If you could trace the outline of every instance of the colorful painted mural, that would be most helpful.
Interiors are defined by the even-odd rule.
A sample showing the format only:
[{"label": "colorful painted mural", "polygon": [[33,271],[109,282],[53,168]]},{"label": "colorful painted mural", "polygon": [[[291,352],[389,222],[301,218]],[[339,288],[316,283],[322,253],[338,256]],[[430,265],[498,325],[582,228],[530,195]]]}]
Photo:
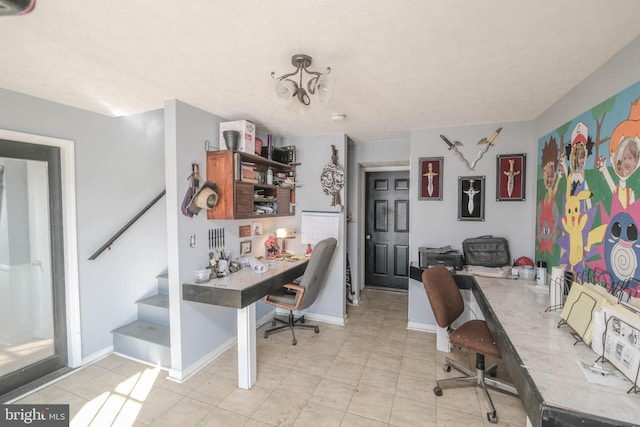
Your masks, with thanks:
[{"label": "colorful painted mural", "polygon": [[603,284],[622,297],[640,297],[640,201],[636,201],[636,193],[640,195],[640,175],[638,171],[640,148],[640,82],[605,101],[539,139],[538,146],[536,236],[536,259],[546,261],[548,266],[559,265],[585,279]]}]

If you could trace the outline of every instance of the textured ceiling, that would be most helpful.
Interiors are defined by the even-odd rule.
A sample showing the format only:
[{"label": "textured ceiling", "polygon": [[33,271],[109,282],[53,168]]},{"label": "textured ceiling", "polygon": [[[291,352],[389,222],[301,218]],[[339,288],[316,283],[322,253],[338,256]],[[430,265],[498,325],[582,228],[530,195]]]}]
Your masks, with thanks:
[{"label": "textured ceiling", "polygon": [[[358,143],[410,137],[410,129],[532,120],[639,35],[640,0],[519,0],[421,0],[417,1],[343,0],[135,0],[39,0],[32,14],[0,18],[0,87],[92,111],[117,116],[163,108],[164,100],[177,99],[229,120],[250,119],[263,131],[286,137],[345,132]],[[279,75],[292,71],[290,57],[298,52],[313,56],[312,69],[322,71],[331,66],[336,81],[334,98],[327,106],[313,99],[310,112],[301,116],[278,104],[273,93],[272,71]],[[344,122],[333,122],[329,117],[336,111],[348,115]]]}]

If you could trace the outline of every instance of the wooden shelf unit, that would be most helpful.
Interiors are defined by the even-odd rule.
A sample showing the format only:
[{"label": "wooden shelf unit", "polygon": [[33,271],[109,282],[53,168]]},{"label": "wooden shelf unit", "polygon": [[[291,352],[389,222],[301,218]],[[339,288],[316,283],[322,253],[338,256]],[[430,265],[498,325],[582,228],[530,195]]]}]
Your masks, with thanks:
[{"label": "wooden shelf unit", "polygon": [[[242,219],[290,216],[295,214],[295,185],[286,186],[282,185],[270,185],[249,181],[242,181],[242,165],[264,174],[270,167],[273,172],[275,184],[279,179],[277,174],[284,174],[292,178],[295,182],[295,165],[288,165],[273,161],[256,155],[228,150],[207,152],[206,175],[208,180],[217,184],[219,199],[215,208],[207,211],[207,219]],[[273,213],[257,213],[262,206],[273,209]]]}]

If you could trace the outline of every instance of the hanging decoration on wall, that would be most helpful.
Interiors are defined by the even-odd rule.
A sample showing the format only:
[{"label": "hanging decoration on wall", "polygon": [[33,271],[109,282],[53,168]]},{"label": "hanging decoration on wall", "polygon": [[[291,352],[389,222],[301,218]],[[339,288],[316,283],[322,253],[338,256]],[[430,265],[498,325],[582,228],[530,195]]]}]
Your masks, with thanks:
[{"label": "hanging decoration on wall", "polygon": [[485,221],[484,210],[485,176],[474,176],[470,177],[458,177],[458,221]]},{"label": "hanging decoration on wall", "polygon": [[496,201],[521,201],[525,200],[525,186],[526,154],[497,155],[496,186]]},{"label": "hanging decoration on wall", "polygon": [[443,189],[443,167],[444,157],[431,157],[429,158],[419,158],[419,163],[418,167],[419,173],[418,181],[419,185],[418,200],[443,200],[442,187]]},{"label": "hanging decoration on wall", "polygon": [[197,214],[197,212],[192,212],[189,208],[191,202],[198,191],[200,187],[200,182],[201,178],[199,174],[199,166],[195,161],[192,165],[192,171],[191,175],[187,178],[189,182],[189,186],[187,190],[182,203],[181,208],[182,214],[189,217],[193,217],[194,213]]},{"label": "hanging decoration on wall", "polygon": [[341,213],[343,209],[341,202],[340,192],[344,185],[344,173],[342,168],[338,164],[338,154],[335,145],[331,145],[332,151],[331,163],[327,164],[323,169],[320,177],[322,188],[325,194],[331,195],[331,206],[339,206]]},{"label": "hanging decoration on wall", "polygon": [[458,149],[457,147],[463,145],[460,141],[451,142],[445,135],[440,135],[441,139],[449,146],[449,150],[452,150],[457,157],[465,164],[469,170],[474,170],[477,163],[483,156],[493,144],[494,141],[500,132],[501,132],[502,128],[498,128],[489,138],[483,138],[476,144],[482,146],[478,152],[475,159],[470,163]]}]

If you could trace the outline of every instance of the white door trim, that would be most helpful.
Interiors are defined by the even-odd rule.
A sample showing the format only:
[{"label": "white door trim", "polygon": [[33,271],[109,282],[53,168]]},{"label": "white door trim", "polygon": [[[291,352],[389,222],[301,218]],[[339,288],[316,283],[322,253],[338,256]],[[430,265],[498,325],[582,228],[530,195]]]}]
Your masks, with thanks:
[{"label": "white door trim", "polygon": [[75,184],[75,160],[74,141],[0,129],[0,138],[12,141],[58,147],[61,155],[61,181],[64,249],[66,310],[67,316],[67,331],[68,365],[73,368],[80,366],[82,361],[81,344],[80,304],[79,291],[78,266]]}]

